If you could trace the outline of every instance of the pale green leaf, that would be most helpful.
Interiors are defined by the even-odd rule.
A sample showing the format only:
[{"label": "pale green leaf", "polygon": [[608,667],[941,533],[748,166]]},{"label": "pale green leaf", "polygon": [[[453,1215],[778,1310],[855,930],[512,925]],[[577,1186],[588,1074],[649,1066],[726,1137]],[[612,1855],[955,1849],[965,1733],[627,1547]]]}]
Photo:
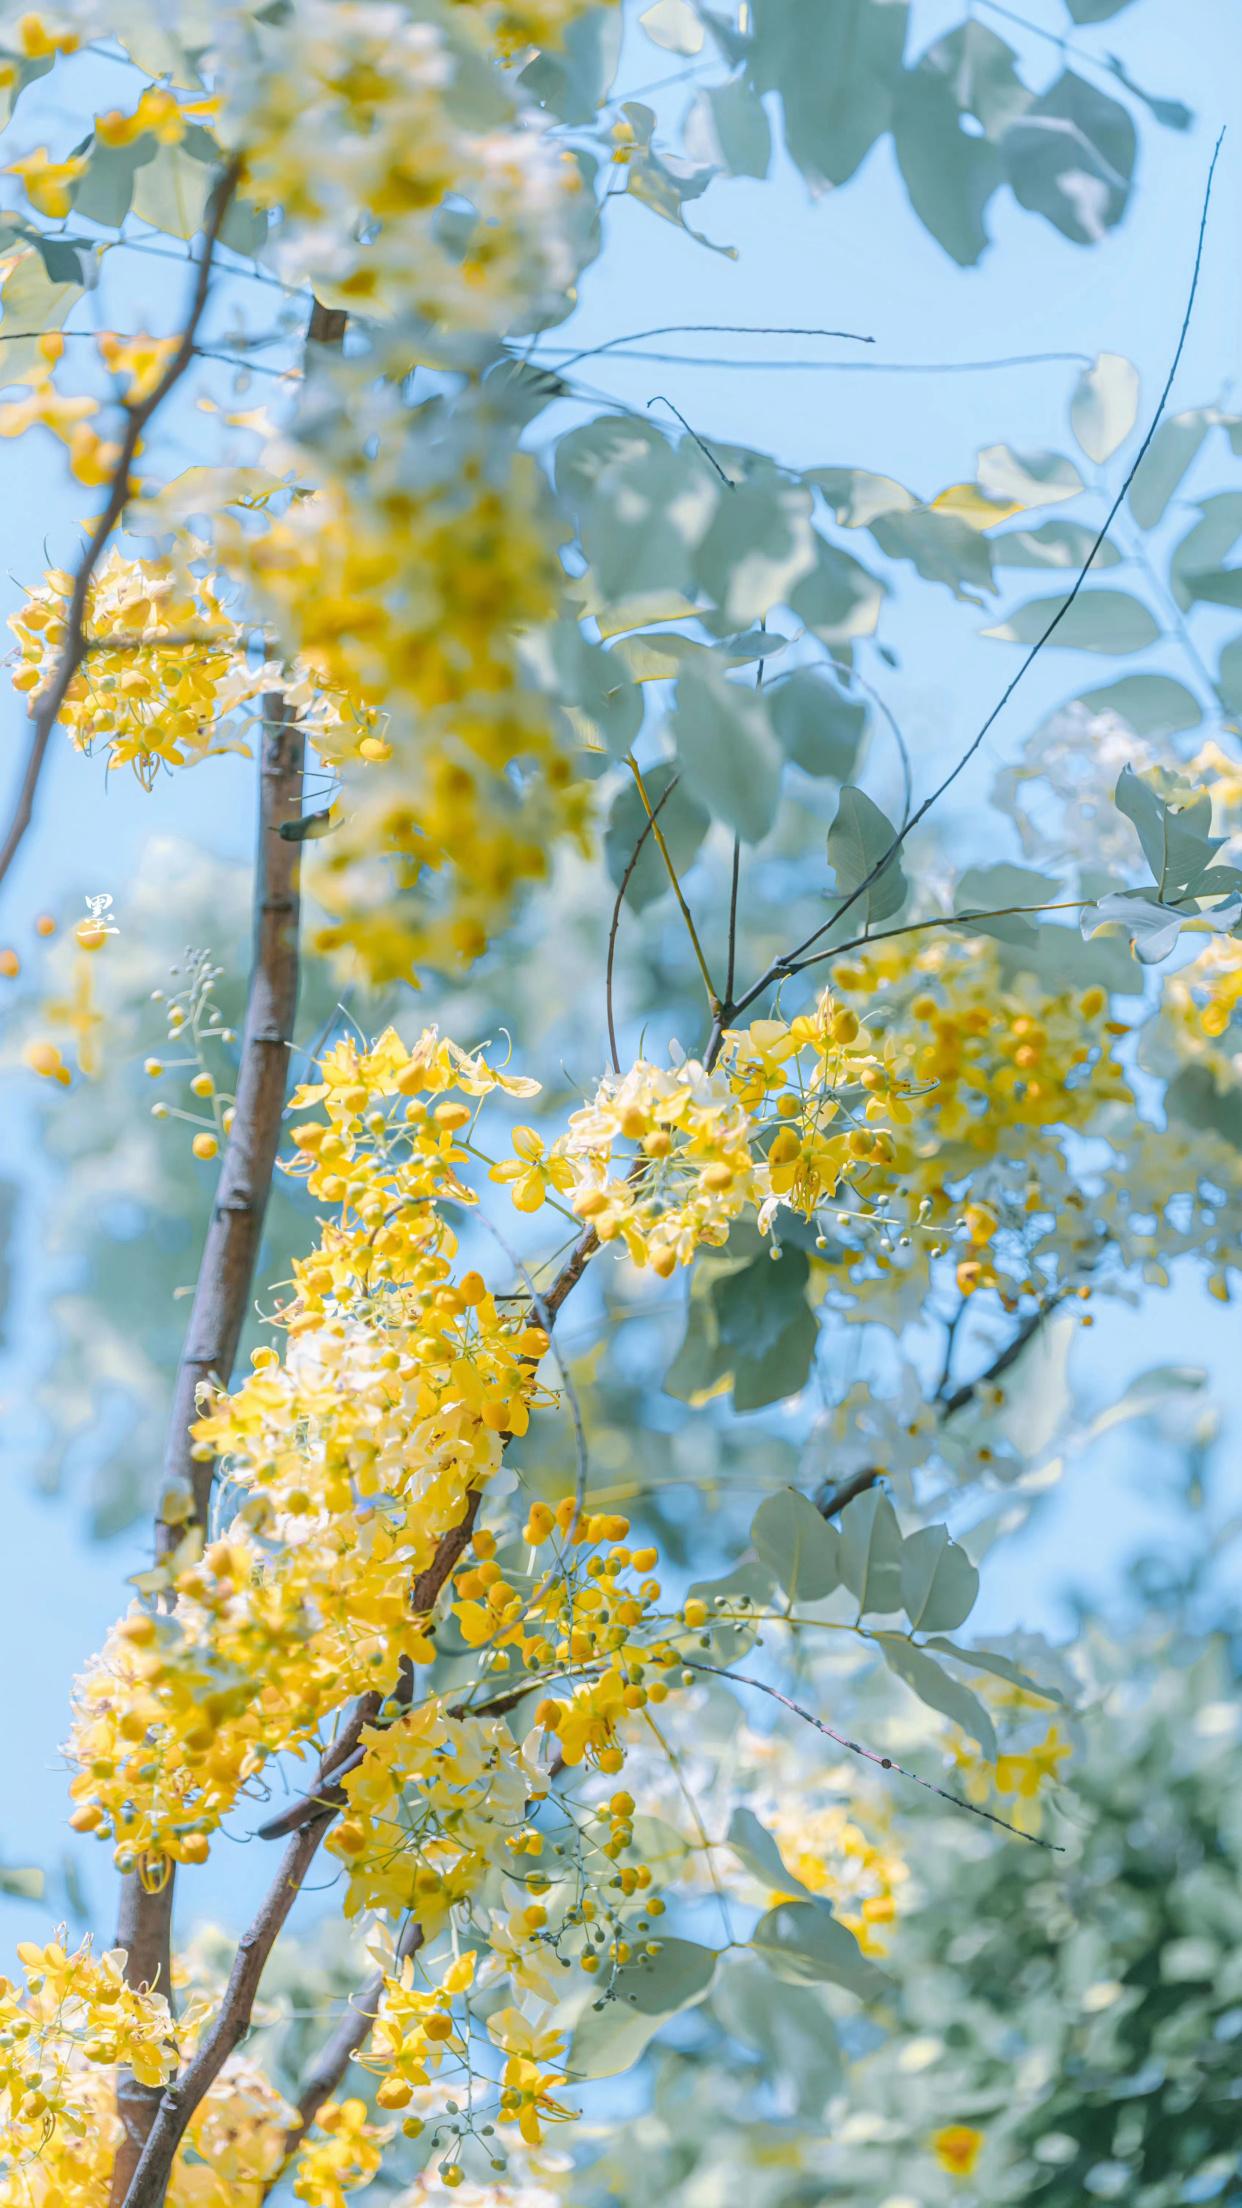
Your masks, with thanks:
[{"label": "pale green leaf", "polygon": [[890,127],[895,85],[905,49],[908,8],[902,0],[789,0],[752,0],[753,41],[750,58],[752,79],[760,92],[777,91],[782,99],[786,145],[791,158],[812,185],[841,185],[853,175],[874,143]]},{"label": "pale green leaf", "polygon": [[708,88],[699,95],[686,126],[686,147],[693,156],[725,170],[732,176],[766,177],[771,159],[771,128],[764,105],[743,77]]},{"label": "pale green leaf", "polygon": [[992,558],[996,566],[1066,569],[1077,573],[1092,553],[1092,570],[1117,565],[1121,555],[1111,541],[1106,540],[1095,549],[1097,532],[1084,524],[1067,520],[1049,520],[1033,528],[1011,530],[991,539]]},{"label": "pale green leaf", "polygon": [[687,56],[693,56],[702,50],[705,39],[704,27],[695,8],[686,0],[655,0],[655,4],[644,9],[639,16],[639,23],[652,42],[663,49]]},{"label": "pale green leaf", "polygon": [[1102,352],[1081,374],[1071,401],[1071,424],[1079,445],[1090,460],[1099,465],[1107,461],[1133,430],[1139,405],[1140,379],[1134,365],[1122,355]]},{"label": "pale green leaf", "polygon": [[570,2071],[586,2078],[610,2077],[632,2068],[661,2026],[672,2016],[702,2000],[711,1985],[717,1959],[714,1951],[689,1940],[664,1938],[657,1954],[623,1966],[617,1973],[610,1996],[597,2011],[593,2006],[582,2015],[574,2033],[567,2063]]},{"label": "pale green leaf", "polygon": [[840,1519],[840,1571],[843,1582],[858,1602],[859,1614],[896,1614],[903,1609],[901,1574],[902,1539],[893,1505],[877,1487],[847,1503]]},{"label": "pale green leaf", "polygon": [[1169,502],[1195,458],[1207,433],[1211,417],[1206,409],[1185,411],[1160,423],[1127,494],[1130,508],[1135,519],[1144,530],[1154,527],[1162,517]]},{"label": "pale green leaf", "polygon": [[997,1742],[991,1718],[978,1698],[958,1680],[954,1679],[925,1651],[899,1635],[878,1632],[874,1637],[889,1667],[924,1704],[947,1717],[976,1742],[988,1761],[993,1761],[997,1753]]},{"label": "pale green leaf", "polygon": [[1166,675],[1142,673],[1122,677],[1117,681],[1082,694],[1079,702],[1090,712],[1114,712],[1127,722],[1136,734],[1156,738],[1174,734],[1197,725],[1203,718],[1203,707],[1185,685]]},{"label": "pale green leaf", "polygon": [[1011,186],[1020,204],[1042,215],[1075,244],[1096,244],[1120,221],[1128,202],[1137,144],[1135,127],[1128,110],[1069,69],[1005,131],[1000,147]]},{"label": "pale green leaf", "polygon": [[815,1899],[785,1865],[776,1841],[748,1807],[739,1804],[733,1810],[726,1836],[727,1843],[747,1869],[762,1883],[777,1893],[809,1901]]},{"label": "pale green leaf", "polygon": [[672,724],[681,770],[691,792],[746,842],[760,842],[773,823],[779,791],[781,759],[760,695],[728,681],[711,668],[686,674],[679,681]]},{"label": "pale green leaf", "polygon": [[1003,444],[996,444],[979,451],[977,473],[979,487],[988,499],[1029,509],[1061,502],[1074,496],[1083,489],[1082,478],[1073,461],[1067,457],[1047,450],[1020,453]]},{"label": "pale green leaf", "polygon": [[696,572],[700,587],[712,597],[727,622],[741,626],[756,623],[789,598],[792,587],[815,567],[818,542],[811,524],[812,493],[804,483],[768,470],[738,484],[720,501],[697,551]]},{"label": "pale green leaf", "polygon": [[914,1631],[939,1632],[959,1628],[972,1610],[979,1590],[979,1573],[964,1550],[951,1539],[944,1525],[929,1525],[904,1538],[900,1558],[902,1605]]},{"label": "pale green leaf", "polygon": [[773,1571],[791,1603],[820,1600],[842,1582],[839,1537],[805,1496],[793,1489],[785,1489],[766,1498],[756,1513],[750,1528],[750,1540],[762,1560]]},{"label": "pale green leaf", "polygon": [[767,696],[772,728],[787,757],[809,774],[844,780],[855,767],[866,719],[866,706],[845,696],[836,684],[815,669],[798,667],[790,676],[774,685]]},{"label": "pale green leaf", "polygon": [[842,787],[836,817],[828,832],[827,849],[838,897],[850,897],[879,868],[878,873],[851,909],[859,924],[877,925],[893,916],[904,904],[908,888],[899,853],[893,850],[897,832],[885,814],[861,789],[849,784]]},{"label": "pale green leaf", "polygon": [[750,1945],[776,1975],[795,1984],[836,1983],[867,2002],[881,1997],[889,1983],[884,1973],[864,1956],[854,1937],[832,1914],[826,1903],[793,1901],[779,1904],[761,1919],[751,1936]]},{"label": "pale green leaf", "polygon": [[[1079,592],[1047,640],[1049,648],[1082,650],[1112,655],[1134,652],[1149,647],[1161,634],[1160,626],[1148,605],[1130,594],[1112,588],[1086,588]],[[1066,598],[1053,597],[1029,601],[1014,610],[1003,622],[983,629],[983,635],[1030,646],[1040,639]]]},{"label": "pale green leaf", "polygon": [[892,125],[897,162],[915,214],[959,267],[974,266],[989,243],[984,217],[987,205],[1003,176],[997,151],[986,135],[970,134],[962,128],[956,88],[942,71],[926,58],[913,70],[906,71],[899,77]]},{"label": "pale green leaf", "polygon": [[[681,781],[660,809],[659,824],[679,878],[691,867],[711,820],[709,815]],[[612,880],[618,887],[649,818],[631,777],[627,775],[610,808],[604,842],[605,860]],[[667,868],[652,835],[648,833],[627,886],[626,902],[638,911],[672,890]],[[644,772],[644,783],[653,808],[659,803],[676,771],[672,765],[662,761]]]},{"label": "pale green leaf", "polygon": [[892,478],[859,468],[825,466],[804,470],[804,479],[821,490],[837,522],[846,527],[868,526],[880,515],[914,511],[920,503],[912,493]]},{"label": "pale green leaf", "polygon": [[971,1669],[982,1671],[1005,1680],[1025,1692],[1060,1705],[1065,1699],[1059,1690],[1039,1682],[1001,1653],[979,1649],[967,1649],[942,1636],[932,1636],[926,1645],[940,1654],[947,1655]]}]

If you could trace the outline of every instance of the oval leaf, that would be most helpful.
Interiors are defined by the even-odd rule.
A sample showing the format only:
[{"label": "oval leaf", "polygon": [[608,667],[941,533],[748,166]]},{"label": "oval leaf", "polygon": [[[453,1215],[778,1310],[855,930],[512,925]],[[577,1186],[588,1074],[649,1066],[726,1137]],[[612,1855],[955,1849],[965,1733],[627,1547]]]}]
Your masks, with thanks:
[{"label": "oval leaf", "polygon": [[943,1524],[922,1528],[904,1540],[901,1553],[901,1582],[903,1606],[914,1630],[937,1632],[952,1631],[964,1622],[974,1605],[979,1590],[979,1573],[963,1549],[950,1538]]},{"label": "oval leaf", "polygon": [[790,1488],[767,1498],[757,1511],[751,1527],[751,1540],[760,1558],[771,1567],[790,1601],[822,1599],[842,1582],[839,1537],[805,1496]]},{"label": "oval leaf", "polygon": [[886,1975],[865,1957],[853,1936],[832,1914],[825,1902],[784,1902],[765,1914],[753,1932],[750,1945],[776,1975],[793,1983],[835,1982],[865,2000],[877,1999],[888,1987]]}]

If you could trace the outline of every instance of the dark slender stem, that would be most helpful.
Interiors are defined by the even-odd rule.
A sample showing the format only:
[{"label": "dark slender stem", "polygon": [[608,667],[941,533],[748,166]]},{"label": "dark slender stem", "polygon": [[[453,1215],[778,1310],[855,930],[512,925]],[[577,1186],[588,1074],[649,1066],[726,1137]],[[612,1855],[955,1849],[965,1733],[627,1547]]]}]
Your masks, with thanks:
[{"label": "dark slender stem", "polygon": [[1002,1377],[1015,1363],[1051,1314],[1070,1293],[1070,1289],[1060,1289],[1024,1320],[1009,1341],[982,1373],[948,1393],[938,1396],[942,1418],[946,1420],[967,1406],[980,1390]]},{"label": "dark slender stem", "polygon": [[[298,2118],[285,2134],[283,2168],[265,2185],[263,2198],[279,2183],[284,2168],[310,2129],[321,2107],[335,2095],[351,2060],[369,2036],[383,1995],[386,1973],[379,1968],[350,1999],[340,2019],[305,2072],[297,2102]],[[398,1941],[396,1951],[398,1963],[417,1952],[424,1942],[424,1931],[416,1919],[409,1919]]]},{"label": "dark slender stem", "polygon": [[731,1005],[735,983],[737,923],[740,879],[740,859],[741,837],[735,836],[733,844],[727,942],[727,960],[724,998],[726,1005]]},{"label": "dark slender stem", "polygon": [[688,1657],[678,1659],[690,1670],[710,1673],[765,1694],[844,1749],[886,1771],[890,1770],[967,1813],[992,1823],[1012,1835],[1051,1852],[1066,1852],[1060,1845],[1023,1831],[998,1815],[920,1776],[894,1759],[869,1749],[863,1744],[836,1731],[803,1706],[762,1680]]},{"label": "dark slender stem", "polygon": [[646,842],[663,807],[676,787],[680,777],[674,775],[646,819],[622,876],[614,906],[608,937],[605,984],[608,1037],[614,1073],[620,1075],[621,1070],[614,1017],[613,988],[616,945],[623,903],[631,880]]}]

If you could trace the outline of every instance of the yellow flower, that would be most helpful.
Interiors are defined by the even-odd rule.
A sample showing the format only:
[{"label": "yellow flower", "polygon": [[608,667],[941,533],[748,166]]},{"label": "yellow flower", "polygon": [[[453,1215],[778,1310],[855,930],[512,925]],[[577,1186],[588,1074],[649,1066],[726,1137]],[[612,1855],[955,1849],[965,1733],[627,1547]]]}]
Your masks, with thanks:
[{"label": "yellow flower", "polygon": [[514,1206],[524,1212],[536,1212],[547,1199],[550,1188],[564,1192],[574,1187],[575,1173],[568,1159],[557,1154],[545,1155],[545,1146],[539,1134],[528,1126],[519,1126],[513,1130],[512,1140],[515,1157],[497,1163],[490,1169],[489,1178],[494,1181],[510,1184]]},{"label": "yellow flower", "polygon": [[937,2161],[942,2169],[954,2176],[968,2177],[974,2169],[985,2142],[985,2135],[973,2127],[963,2124],[954,2124],[942,2128],[933,2135],[931,2144]]},{"label": "yellow flower", "polygon": [[72,157],[60,162],[52,161],[46,147],[41,147],[11,165],[6,172],[17,175],[21,180],[30,203],[37,211],[53,220],[61,220],[69,214],[72,204],[72,188],[85,172],[88,164],[85,156]]}]

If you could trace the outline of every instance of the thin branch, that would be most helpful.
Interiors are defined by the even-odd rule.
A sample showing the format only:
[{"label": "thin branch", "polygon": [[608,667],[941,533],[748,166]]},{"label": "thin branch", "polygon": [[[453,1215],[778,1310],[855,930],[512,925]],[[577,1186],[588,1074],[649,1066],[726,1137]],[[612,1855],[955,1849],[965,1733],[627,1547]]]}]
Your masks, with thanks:
[{"label": "thin branch", "polygon": [[614,1017],[613,988],[616,943],[624,899],[647,839],[651,833],[660,812],[678,784],[679,776],[673,775],[655,806],[648,814],[620,881],[614,906],[608,938],[605,981],[607,1030],[614,1072],[619,1076],[621,1071]]},{"label": "thin branch", "polygon": [[689,1658],[683,1658],[685,1668],[715,1675],[762,1692],[813,1727],[840,1747],[886,1771],[891,1770],[925,1790],[969,1814],[994,1824],[1014,1836],[1051,1852],[1066,1852],[1062,1846],[1025,1832],[998,1815],[920,1776],[892,1758],[878,1753],[832,1729],[813,1713],[762,1680]]},{"label": "thin branch", "polygon": [[263,1970],[308,1873],[329,1819],[325,1814],[294,1836],[282,1859],[280,1871],[238,1949],[219,2012],[199,2043],[190,2061],[159,2095],[150,2128],[123,2198],[123,2208],[162,2208],[176,2153],[193,2114],[248,2029]]},{"label": "thin branch", "polygon": [[909,819],[913,798],[912,766],[909,748],[894,714],[879,690],[854,668],[834,659],[832,664],[845,680],[853,683],[870,697],[887,723],[899,756],[902,776],[902,826]]},{"label": "thin branch", "polygon": [[[847,331],[814,327],[703,323],[660,326],[650,329],[622,334],[572,353],[557,365],[562,369],[620,348],[671,335],[704,334],[729,334],[813,337],[871,344],[875,342],[873,337]],[[533,365],[539,365],[538,355],[531,354]]]},{"label": "thin branch", "polygon": [[203,242],[187,323],[161,377],[144,399],[126,407],[125,433],[104,506],[97,518],[75,577],[65,616],[66,634],[55,675],[38,700],[26,764],[13,813],[0,852],[0,884],[6,876],[32,820],[35,798],[48,746],[67,694],[83,658],[85,619],[89,594],[98,563],[125,510],[130,494],[131,469],[142,437],[151,420],[183,376],[194,355],[196,334],[207,302],[216,246],[240,177],[241,158],[234,158],[220,173],[213,188],[205,219]]},{"label": "thin branch", "polygon": [[693,917],[683,891],[665,838],[656,821],[640,770],[631,752],[625,763],[630,767],[640,798],[649,820],[687,930],[705,987],[713,1017],[719,1013],[720,1001],[702,947]]},{"label": "thin branch", "polygon": [[980,1375],[947,1394],[938,1397],[942,1418],[946,1420],[967,1406],[980,1390],[997,1380],[1015,1364],[1025,1348],[1055,1309],[1066,1299],[1071,1290],[1067,1288],[1056,1291],[1038,1309],[1023,1321],[1011,1339]]},{"label": "thin branch", "polygon": [[[963,1298],[950,1323],[942,1379],[932,1400],[943,1424],[972,1400],[978,1392],[997,1380],[1017,1362],[1022,1352],[1070,1291],[1060,1289],[1020,1324],[1011,1338],[975,1379],[945,1394],[956,1332],[967,1307]],[[833,1516],[885,1477],[885,1466],[873,1466],[861,1470],[834,1487],[822,1490],[816,1498],[816,1507],[824,1518]]]},{"label": "thin branch", "polygon": [[[258,1829],[257,1838],[270,1841],[288,1837],[323,1815],[334,1816],[348,1798],[342,1782],[364,1759],[365,1751],[360,1744],[363,1731],[376,1721],[386,1698],[405,1708],[413,1702],[414,1666],[403,1657],[395,1691],[390,1698],[375,1690],[361,1696],[322,1758],[314,1787]],[[410,1618],[429,1618],[447,1581],[470,1542],[482,1493],[476,1489],[471,1493],[461,1520],[441,1535],[431,1565],[413,1581],[410,1596]]]},{"label": "thin branch", "polygon": [[860,900],[901,850],[907,839],[973,759],[1016,690],[1075,602],[1149,449],[1164,414],[1183,353],[1198,288],[1215,172],[1225,132],[1222,128],[1212,154],[1203,199],[1190,284],[1175,350],[1155,411],[1138,450],[1069,591],[1034,643],[972,740],[934,790],[921,803],[868,872],[830,917],[789,953],[776,960],[742,1001],[745,1005],[786,974],[798,970],[807,950],[840,922]]},{"label": "thin branch", "polygon": [[727,488],[731,490],[737,487],[735,481],[729,476],[701,436],[696,431],[678,407],[665,394],[657,394],[648,401],[648,411],[657,404],[663,404],[673,413],[685,431]]},{"label": "thin branch", "polygon": [[[836,360],[736,358],[663,352],[626,351],[618,340],[609,353],[613,360],[631,360],[649,364],[725,370],[806,373],[893,375],[964,374],[1055,364],[1090,366],[1092,356],[1080,352],[1054,351],[968,361],[901,362]],[[529,355],[531,365],[556,375],[584,356],[578,354],[558,362],[554,348],[547,353]]]},{"label": "thin branch", "polygon": [[735,982],[737,922],[740,879],[740,862],[741,840],[736,834],[733,843],[727,938],[727,954],[725,996],[725,1006],[731,1005]]}]

